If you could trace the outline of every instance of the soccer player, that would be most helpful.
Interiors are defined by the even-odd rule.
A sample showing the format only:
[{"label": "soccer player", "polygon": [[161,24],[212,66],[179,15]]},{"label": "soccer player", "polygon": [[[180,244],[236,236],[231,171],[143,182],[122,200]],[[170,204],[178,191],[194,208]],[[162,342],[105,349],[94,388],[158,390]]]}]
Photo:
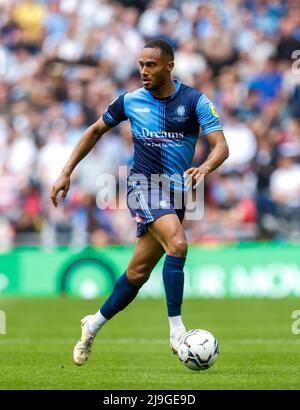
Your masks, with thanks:
[{"label": "soccer player", "polygon": [[[51,197],[53,204],[57,207],[57,195],[61,191],[64,200],[69,189],[71,175],[75,167],[91,150],[103,134],[123,121],[130,119],[134,146],[134,162],[128,182],[127,202],[131,213],[137,224],[137,240],[133,255],[123,275],[117,281],[112,292],[96,314],[84,317],[81,321],[82,334],[74,349],[73,356],[75,364],[83,365],[90,356],[93,340],[104,324],[133,301],[142,286],[148,279],[153,269],[162,256],[166,254],[162,273],[166,297],[170,332],[170,346],[176,354],[181,338],[186,331],[181,315],[184,283],[184,268],[187,252],[187,242],[182,224],[185,211],[185,202],[180,208],[176,207],[174,191],[185,191],[184,184],[174,183],[169,200],[160,200],[163,194],[162,189],[150,181],[152,175],[181,175],[184,182],[194,187],[202,181],[205,176],[220,166],[229,155],[228,148],[218,116],[213,105],[203,93],[176,80],[172,80],[171,72],[174,66],[174,53],[172,47],[164,40],[152,40],[146,44],[141,52],[139,62],[141,79],[143,87],[131,93],[124,93],[112,102],[105,113],[85,131],[53,187]],[[211,146],[211,151],[206,160],[200,167],[190,168],[199,132],[200,126],[204,136]],[[133,175],[142,175],[147,181],[140,181]]]}]

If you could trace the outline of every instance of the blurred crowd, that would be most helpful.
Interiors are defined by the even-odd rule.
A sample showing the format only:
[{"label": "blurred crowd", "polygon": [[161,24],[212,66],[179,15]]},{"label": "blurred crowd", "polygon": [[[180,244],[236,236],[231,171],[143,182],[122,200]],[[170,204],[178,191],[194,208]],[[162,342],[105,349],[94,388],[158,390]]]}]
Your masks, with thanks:
[{"label": "blurred crowd", "polygon": [[[50,204],[50,189],[75,145],[86,128],[100,116],[112,100],[125,90],[131,91],[141,86],[137,62],[140,51],[146,41],[155,38],[168,40],[176,51],[174,77],[204,92],[214,103],[221,118],[230,149],[230,158],[205,180],[205,217],[200,221],[187,221],[185,228],[191,242],[211,242],[300,238],[300,0],[143,0],[137,1],[81,0],[0,0],[0,249],[4,250],[13,245],[79,245],[135,242],[135,224],[127,210],[100,209],[96,203],[103,172],[118,176],[119,165],[130,166],[132,161],[132,142],[128,121],[105,135],[74,173],[71,189],[63,207],[55,208]],[[200,136],[192,166],[199,166],[210,150],[204,137]],[[125,206],[125,194],[120,187],[119,203]]]}]

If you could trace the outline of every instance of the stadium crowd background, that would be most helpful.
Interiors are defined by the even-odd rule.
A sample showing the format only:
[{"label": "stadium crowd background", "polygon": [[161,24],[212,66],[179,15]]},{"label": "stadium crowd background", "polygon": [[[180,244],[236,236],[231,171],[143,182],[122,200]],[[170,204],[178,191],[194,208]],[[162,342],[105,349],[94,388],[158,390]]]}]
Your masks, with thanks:
[{"label": "stadium crowd background", "polygon": [[[71,151],[85,129],[98,118],[108,105],[121,92],[140,88],[137,60],[141,49],[147,40],[154,38],[167,39],[176,50],[174,77],[205,92],[214,103],[221,118],[232,155],[224,165],[206,179],[204,220],[185,223],[188,239],[194,243],[205,242],[282,239],[300,239],[300,63],[292,59],[293,52],[300,49],[300,14],[299,1],[263,0],[226,0],[196,1],[144,0],[138,1],[74,0],[0,1],[0,192],[0,249],[4,251],[15,245],[46,245],[65,244],[74,245],[118,243],[129,243],[135,241],[135,224],[127,210],[99,210],[95,201],[98,192],[97,177],[103,173],[118,175],[118,165],[130,165],[132,160],[132,146],[129,123],[123,123],[104,137],[78,168],[73,177],[71,189],[63,207],[56,209],[50,204],[50,189]],[[199,165],[208,152],[207,143],[200,136],[193,164]],[[125,193],[121,193],[119,200],[125,204]]]}]

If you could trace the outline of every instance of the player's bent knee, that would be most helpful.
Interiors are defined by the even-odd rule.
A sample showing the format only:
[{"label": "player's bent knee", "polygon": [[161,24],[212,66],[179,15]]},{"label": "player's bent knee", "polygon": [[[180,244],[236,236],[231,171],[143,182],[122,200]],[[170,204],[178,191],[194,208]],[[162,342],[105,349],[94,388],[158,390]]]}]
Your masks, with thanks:
[{"label": "player's bent knee", "polygon": [[174,256],[186,257],[188,246],[187,241],[183,238],[177,238],[175,237],[167,246],[167,254]]}]

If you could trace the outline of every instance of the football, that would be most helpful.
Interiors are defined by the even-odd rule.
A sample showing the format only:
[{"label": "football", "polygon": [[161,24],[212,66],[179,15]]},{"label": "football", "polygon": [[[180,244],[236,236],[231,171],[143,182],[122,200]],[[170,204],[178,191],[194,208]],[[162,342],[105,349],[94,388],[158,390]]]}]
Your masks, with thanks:
[{"label": "football", "polygon": [[189,369],[198,371],[205,370],[209,368],[215,363],[218,358],[219,354],[219,345],[217,339],[209,332],[205,330],[199,329],[194,329],[187,332],[182,339],[178,348],[178,356],[181,362]]}]

